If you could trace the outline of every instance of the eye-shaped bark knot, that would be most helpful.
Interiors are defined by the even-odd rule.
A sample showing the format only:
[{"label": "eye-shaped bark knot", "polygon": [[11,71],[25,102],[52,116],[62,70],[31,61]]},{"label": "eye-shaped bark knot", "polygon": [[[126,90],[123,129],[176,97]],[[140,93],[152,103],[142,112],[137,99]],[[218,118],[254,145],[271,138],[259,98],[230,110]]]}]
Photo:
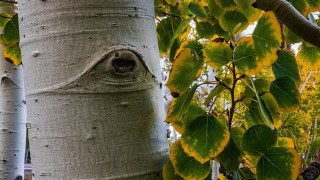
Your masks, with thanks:
[{"label": "eye-shaped bark knot", "polygon": [[134,73],[137,67],[137,62],[138,64],[139,59],[136,54],[130,51],[126,50],[124,50],[115,52],[114,53],[110,60],[111,63],[108,65],[116,74],[121,75],[129,75]]}]

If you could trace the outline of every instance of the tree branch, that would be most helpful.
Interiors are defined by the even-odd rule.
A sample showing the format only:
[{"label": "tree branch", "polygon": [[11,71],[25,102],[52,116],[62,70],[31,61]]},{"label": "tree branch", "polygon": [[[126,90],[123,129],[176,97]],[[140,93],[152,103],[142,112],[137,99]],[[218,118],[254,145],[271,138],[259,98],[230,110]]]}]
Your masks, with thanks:
[{"label": "tree branch", "polygon": [[320,48],[320,27],[314,24],[309,21],[303,16],[288,2],[284,0],[255,0],[257,1],[252,4],[253,7],[266,11],[273,11],[281,22],[287,26],[290,30],[299,36],[304,40]]}]

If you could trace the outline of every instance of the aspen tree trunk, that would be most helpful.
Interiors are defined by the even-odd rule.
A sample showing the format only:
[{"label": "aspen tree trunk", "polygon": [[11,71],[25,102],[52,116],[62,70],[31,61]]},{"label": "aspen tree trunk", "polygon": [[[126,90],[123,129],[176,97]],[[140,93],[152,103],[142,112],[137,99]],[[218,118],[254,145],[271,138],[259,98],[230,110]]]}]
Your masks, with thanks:
[{"label": "aspen tree trunk", "polygon": [[[24,170],[25,143],[26,141],[26,110],[23,77],[23,71],[22,66],[16,66],[8,62],[4,58],[1,53],[0,62],[0,180],[5,179],[12,180],[16,179],[23,178]],[[7,13],[14,14],[14,6],[10,7],[6,7],[0,8],[0,13]],[[2,52],[2,47],[0,44],[0,52]]]},{"label": "aspen tree trunk", "polygon": [[53,0],[19,0],[20,45],[25,69],[26,94],[28,105],[28,123],[32,163],[34,179],[161,179],[161,169],[167,158],[168,152],[161,85],[161,74],[154,18],[153,0]]}]

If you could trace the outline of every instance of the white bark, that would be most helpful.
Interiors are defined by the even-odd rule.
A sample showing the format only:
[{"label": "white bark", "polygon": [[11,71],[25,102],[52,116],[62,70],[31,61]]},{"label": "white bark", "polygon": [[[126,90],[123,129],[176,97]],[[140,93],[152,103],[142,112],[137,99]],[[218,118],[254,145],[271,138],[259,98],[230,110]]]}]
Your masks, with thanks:
[{"label": "white bark", "polygon": [[[25,153],[26,131],[26,110],[24,90],[23,75],[23,71],[22,66],[16,66],[6,61],[1,54],[0,63],[0,179],[8,179],[10,180],[22,178],[24,173],[24,157]],[[0,8],[1,13],[13,13],[12,9]],[[2,46],[0,46],[0,52],[2,52]]]},{"label": "white bark", "polygon": [[68,0],[43,1],[35,0],[20,0],[19,4],[21,48],[25,70],[26,93],[28,104],[28,124],[33,172],[35,179],[160,179],[161,169],[167,158],[168,149],[164,119],[163,96],[161,88],[161,74],[154,19],[153,0]]}]

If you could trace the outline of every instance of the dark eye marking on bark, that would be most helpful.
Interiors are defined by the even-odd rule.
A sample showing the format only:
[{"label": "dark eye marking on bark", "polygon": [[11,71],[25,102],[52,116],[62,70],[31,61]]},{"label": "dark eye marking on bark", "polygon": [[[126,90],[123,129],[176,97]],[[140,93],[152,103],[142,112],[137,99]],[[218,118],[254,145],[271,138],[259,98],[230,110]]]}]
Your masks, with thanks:
[{"label": "dark eye marking on bark", "polygon": [[111,64],[110,62],[111,67],[109,68],[113,69],[114,72],[119,75],[129,75],[135,72],[139,59],[136,54],[130,51],[126,50],[122,51],[120,51],[114,52],[114,54],[111,59]]},{"label": "dark eye marking on bark", "polygon": [[121,74],[134,71],[135,67],[136,67],[136,63],[133,61],[125,59],[115,59],[112,63],[112,65],[116,73]]}]

